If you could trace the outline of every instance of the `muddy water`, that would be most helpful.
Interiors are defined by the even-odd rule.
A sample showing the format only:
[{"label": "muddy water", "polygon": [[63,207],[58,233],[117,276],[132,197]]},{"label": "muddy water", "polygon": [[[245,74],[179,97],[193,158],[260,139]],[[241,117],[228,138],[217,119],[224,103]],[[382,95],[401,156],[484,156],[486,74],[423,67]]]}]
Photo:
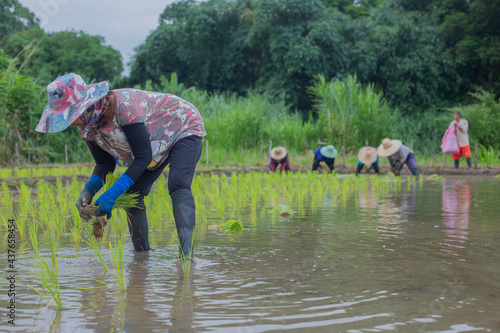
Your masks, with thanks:
[{"label": "muddy water", "polygon": [[[175,232],[173,227],[154,233],[151,238],[156,251],[146,255],[133,254],[130,241],[125,244],[127,293],[117,292],[112,271],[106,273],[95,261],[87,248],[75,249],[70,235],[63,239],[59,254],[60,272],[68,271],[61,279],[65,309],[57,312],[26,286],[31,280],[31,252],[19,250],[16,327],[5,327],[5,315],[0,330],[48,332],[97,332],[126,331],[130,332],[169,331],[262,332],[277,330],[322,332],[398,332],[437,331],[441,332],[500,331],[500,181],[492,179],[474,179],[456,178],[439,183],[427,182],[420,188],[403,188],[401,192],[378,197],[369,190],[351,197],[343,204],[325,200],[320,208],[306,207],[290,218],[279,218],[269,207],[227,216],[241,220],[248,230],[238,234],[225,234],[200,228],[196,232],[196,259],[189,277],[184,276],[178,263],[173,261],[178,250],[170,238]],[[2,242],[2,261],[6,263],[5,246]]]}]

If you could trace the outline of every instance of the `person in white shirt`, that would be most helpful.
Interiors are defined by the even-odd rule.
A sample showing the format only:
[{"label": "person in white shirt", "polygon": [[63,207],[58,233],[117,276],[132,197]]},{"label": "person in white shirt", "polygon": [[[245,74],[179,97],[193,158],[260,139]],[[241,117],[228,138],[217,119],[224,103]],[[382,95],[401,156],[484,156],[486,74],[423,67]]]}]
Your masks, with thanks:
[{"label": "person in white shirt", "polygon": [[467,120],[463,119],[461,111],[457,110],[454,114],[454,119],[451,124],[455,126],[456,131],[456,135],[460,152],[457,154],[452,154],[452,158],[454,161],[455,170],[459,168],[459,161],[462,156],[466,158],[469,169],[470,170],[472,169],[471,154],[468,133],[468,127],[469,125]]}]

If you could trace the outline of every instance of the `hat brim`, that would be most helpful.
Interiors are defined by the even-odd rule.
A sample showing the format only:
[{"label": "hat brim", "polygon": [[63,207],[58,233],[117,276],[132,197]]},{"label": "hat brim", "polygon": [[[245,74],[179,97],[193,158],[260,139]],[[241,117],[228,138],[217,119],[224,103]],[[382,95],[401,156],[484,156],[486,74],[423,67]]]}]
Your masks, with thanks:
[{"label": "hat brim", "polygon": [[[377,150],[373,147],[365,147],[361,148],[358,154],[358,160],[362,163],[366,165],[375,163],[377,159]],[[370,150],[374,151],[373,152],[370,156],[366,155],[366,152]]]},{"label": "hat brim", "polygon": [[273,148],[271,151],[270,155],[272,159],[276,160],[280,160],[286,157],[288,153],[289,152],[285,149],[283,148],[280,150],[275,149],[277,148]]},{"label": "hat brim", "polygon": [[334,148],[333,152],[329,152],[326,148],[327,147],[322,147],[324,148],[321,148],[320,152],[324,157],[328,158],[332,158],[332,159],[337,157],[338,153],[339,152],[335,149]]},{"label": "hat brim", "polygon": [[377,154],[381,157],[388,157],[393,155],[397,152],[398,152],[402,145],[402,142],[399,140],[391,140],[391,146],[387,148],[384,148],[382,144],[377,148]]},{"label": "hat brim", "polygon": [[49,103],[46,104],[40,120],[35,129],[37,132],[46,133],[54,133],[62,131],[68,127],[78,118],[83,114],[85,110],[107,95],[109,91],[109,84],[105,81],[99,83],[87,85],[85,91],[91,90],[83,100],[81,100],[70,106],[60,106],[56,108],[51,108]]}]

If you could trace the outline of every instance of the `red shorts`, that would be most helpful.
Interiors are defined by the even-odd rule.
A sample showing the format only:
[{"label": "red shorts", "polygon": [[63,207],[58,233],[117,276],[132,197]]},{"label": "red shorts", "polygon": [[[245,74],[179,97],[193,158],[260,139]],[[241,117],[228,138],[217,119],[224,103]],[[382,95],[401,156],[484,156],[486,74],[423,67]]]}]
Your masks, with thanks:
[{"label": "red shorts", "polygon": [[471,158],[470,144],[466,146],[462,147],[459,147],[460,151],[460,153],[456,154],[452,154],[452,159],[457,160],[459,160],[462,156],[466,158]]}]

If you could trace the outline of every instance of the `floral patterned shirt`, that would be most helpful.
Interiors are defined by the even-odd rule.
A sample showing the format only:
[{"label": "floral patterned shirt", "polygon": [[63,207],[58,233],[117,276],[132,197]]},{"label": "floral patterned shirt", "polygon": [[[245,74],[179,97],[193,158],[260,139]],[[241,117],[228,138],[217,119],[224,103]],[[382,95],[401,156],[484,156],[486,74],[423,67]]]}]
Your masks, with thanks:
[{"label": "floral patterned shirt", "polygon": [[153,159],[147,169],[154,170],[167,159],[170,149],[179,139],[192,135],[202,137],[206,135],[203,120],[198,110],[190,103],[174,95],[155,92],[151,92],[134,89],[119,89],[114,91],[116,98],[115,115],[112,121],[104,127],[97,128],[97,124],[88,131],[80,128],[80,133],[85,140],[94,141],[104,150],[113,156],[129,164],[133,162],[134,157],[124,132],[122,126],[139,123],[144,123],[150,136]]}]

